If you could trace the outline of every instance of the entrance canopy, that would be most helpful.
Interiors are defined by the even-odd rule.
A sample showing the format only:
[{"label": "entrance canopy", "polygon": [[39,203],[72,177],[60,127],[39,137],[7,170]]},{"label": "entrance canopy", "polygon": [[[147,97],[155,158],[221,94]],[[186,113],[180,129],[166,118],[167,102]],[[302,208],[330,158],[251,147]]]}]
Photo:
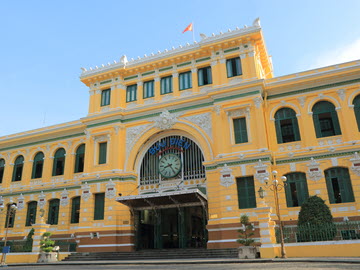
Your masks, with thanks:
[{"label": "entrance canopy", "polygon": [[135,210],[142,210],[151,209],[158,208],[156,209],[166,208],[181,207],[201,205],[205,205],[207,201],[206,195],[202,193],[199,189],[193,189],[189,190],[183,190],[167,192],[159,193],[147,194],[119,197],[115,200]]}]

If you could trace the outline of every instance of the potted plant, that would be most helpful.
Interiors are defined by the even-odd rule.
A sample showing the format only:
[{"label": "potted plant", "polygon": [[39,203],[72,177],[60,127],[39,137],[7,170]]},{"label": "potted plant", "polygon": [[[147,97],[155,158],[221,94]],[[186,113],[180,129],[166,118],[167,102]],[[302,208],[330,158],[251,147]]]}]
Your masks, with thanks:
[{"label": "potted plant", "polygon": [[242,228],[238,230],[240,238],[236,241],[241,244],[243,245],[238,247],[238,257],[241,259],[254,259],[256,258],[257,250],[256,246],[252,245],[255,241],[252,237],[253,237],[254,233],[254,226],[251,224],[248,216],[244,214],[245,215],[241,215],[240,220],[241,225],[242,223]]},{"label": "potted plant", "polygon": [[45,232],[42,236],[42,238],[40,242],[40,248],[41,250],[40,255],[38,261],[40,263],[54,262],[58,261],[58,254],[57,252],[53,252],[55,247],[55,241],[51,240],[50,237],[53,234],[49,232]]}]

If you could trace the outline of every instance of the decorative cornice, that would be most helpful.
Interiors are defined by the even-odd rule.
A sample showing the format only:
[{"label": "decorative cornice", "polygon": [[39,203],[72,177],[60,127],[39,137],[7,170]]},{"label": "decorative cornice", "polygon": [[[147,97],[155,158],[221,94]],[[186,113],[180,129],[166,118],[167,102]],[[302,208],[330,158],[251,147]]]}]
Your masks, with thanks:
[{"label": "decorative cornice", "polygon": [[221,32],[217,35],[213,34],[209,37],[203,34],[201,35],[202,39],[199,43],[195,41],[192,45],[188,43],[184,46],[180,45],[178,48],[172,47],[170,50],[166,49],[162,52],[158,50],[157,54],[151,53],[149,56],[145,54],[143,58],[139,57],[137,59],[131,58],[131,60],[127,62],[121,61],[119,62],[115,61],[106,65],[102,64],[100,67],[90,68],[89,70],[82,68],[82,72],[80,76],[81,79],[102,73],[118,69],[125,68],[130,68],[139,65],[145,64],[149,62],[158,61],[163,59],[199,49],[203,45],[207,45],[211,43],[222,41],[227,39],[252,33],[258,32],[261,28],[260,24],[254,22],[253,26],[241,28],[237,28],[234,30],[230,30],[226,33]]}]

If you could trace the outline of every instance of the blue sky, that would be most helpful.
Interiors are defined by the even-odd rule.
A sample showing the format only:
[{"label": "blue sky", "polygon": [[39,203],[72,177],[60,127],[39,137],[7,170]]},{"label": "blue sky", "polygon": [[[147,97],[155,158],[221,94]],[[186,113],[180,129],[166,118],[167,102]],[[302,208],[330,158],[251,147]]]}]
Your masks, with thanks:
[{"label": "blue sky", "polygon": [[80,67],[88,68],[118,60],[125,53],[128,59],[192,42],[192,32],[181,33],[190,22],[194,22],[195,38],[200,41],[199,33],[211,34],[252,24],[255,18],[260,17],[262,27],[269,54],[272,55],[275,75],[279,76],[322,66],[360,59],[360,22],[359,18],[360,0],[304,0],[300,1],[260,0],[255,1],[229,0],[138,1],[103,0],[99,1],[65,0],[59,1],[16,0],[0,2],[0,111],[1,115],[0,136],[6,135],[79,119],[87,115],[88,105],[88,89],[79,81]]}]

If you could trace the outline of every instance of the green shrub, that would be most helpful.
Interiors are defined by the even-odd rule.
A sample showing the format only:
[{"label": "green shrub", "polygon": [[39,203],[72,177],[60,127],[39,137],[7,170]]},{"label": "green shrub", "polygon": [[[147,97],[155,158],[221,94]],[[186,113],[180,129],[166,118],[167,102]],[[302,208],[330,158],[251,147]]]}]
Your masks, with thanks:
[{"label": "green shrub", "polygon": [[56,241],[50,240],[50,236],[53,234],[49,232],[45,232],[42,236],[42,240],[40,242],[40,249],[45,252],[52,252],[54,248],[55,242]]},{"label": "green shrub", "polygon": [[298,220],[298,235],[297,233],[298,242],[323,241],[333,240],[336,234],[336,227],[333,222],[333,218],[330,210],[323,199],[316,195],[308,198],[303,204],[299,213]]}]

